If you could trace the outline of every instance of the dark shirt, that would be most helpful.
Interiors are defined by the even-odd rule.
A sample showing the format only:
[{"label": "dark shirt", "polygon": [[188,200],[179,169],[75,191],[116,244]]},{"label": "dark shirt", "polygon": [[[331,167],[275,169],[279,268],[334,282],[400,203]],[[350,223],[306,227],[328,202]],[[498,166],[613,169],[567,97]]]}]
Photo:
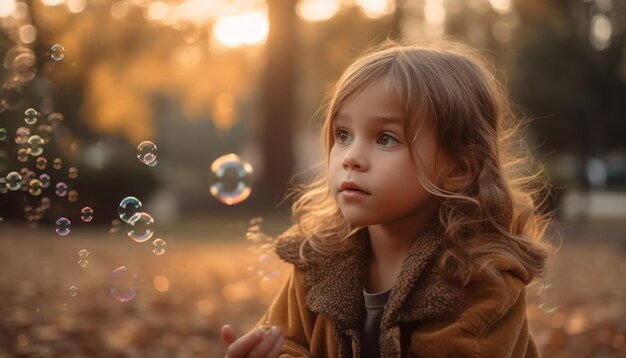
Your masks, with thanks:
[{"label": "dark shirt", "polygon": [[380,358],[380,348],[379,344],[380,336],[380,325],[385,305],[388,300],[390,292],[390,289],[379,293],[367,293],[363,288],[363,293],[365,302],[366,312],[365,318],[361,329],[362,353],[361,357],[370,358]]}]

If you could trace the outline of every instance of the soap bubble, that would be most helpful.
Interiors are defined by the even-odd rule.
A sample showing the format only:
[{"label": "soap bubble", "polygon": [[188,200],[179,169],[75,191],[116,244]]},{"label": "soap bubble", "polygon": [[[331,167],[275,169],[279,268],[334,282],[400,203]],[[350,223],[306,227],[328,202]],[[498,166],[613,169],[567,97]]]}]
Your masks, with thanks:
[{"label": "soap bubble", "polygon": [[144,242],[150,239],[154,232],[152,228],[154,223],[154,219],[148,214],[144,212],[138,212],[133,215],[129,221],[128,235],[133,241],[140,242]]},{"label": "soap bubble", "polygon": [[47,165],[47,159],[44,157],[41,157],[37,158],[35,166],[38,170],[45,170]]},{"label": "soap bubble", "polygon": [[49,198],[47,197],[43,197],[41,200],[41,207],[45,210],[49,209],[51,204],[51,202]]},{"label": "soap bubble", "polygon": [[36,133],[38,135],[43,139],[44,143],[44,144],[48,144],[50,141],[52,133],[52,126],[47,124],[43,124],[38,126]]},{"label": "soap bubble", "polygon": [[25,114],[25,122],[30,125],[34,125],[37,122],[38,118],[38,112],[33,108],[29,108],[25,111],[24,116]]},{"label": "soap bubble", "polygon": [[37,179],[31,179],[29,183],[29,193],[34,196],[37,196],[41,194],[43,189],[41,181]]},{"label": "soap bubble", "polygon": [[138,145],[136,153],[137,153],[137,158],[143,163],[148,165],[152,163],[156,160],[157,156],[157,148],[155,144],[149,141],[144,141]]},{"label": "soap bubble", "polygon": [[88,250],[84,249],[81,249],[78,253],[78,258],[79,258],[78,262],[79,266],[83,267],[84,268],[88,266],[89,264],[88,258],[90,254]]},{"label": "soap bubble", "polygon": [[258,328],[261,332],[265,333],[265,334],[269,332],[271,329],[272,328],[269,321],[265,321],[265,322],[259,325]]},{"label": "soap bubble", "polygon": [[5,128],[0,128],[0,142],[2,142],[6,141],[7,137],[7,132]]},{"label": "soap bubble", "polygon": [[109,234],[113,235],[119,232],[121,225],[121,221],[116,219],[115,219],[111,222],[111,226],[109,230]]},{"label": "soap bubble", "polygon": [[270,280],[276,278],[281,273],[278,269],[278,264],[279,262],[275,255],[271,254],[263,254],[259,256],[257,263],[257,272],[260,277],[264,280]]},{"label": "soap bubble", "polygon": [[14,171],[12,171],[6,176],[7,184],[8,189],[12,191],[16,191],[20,189],[22,186],[22,177],[18,172]]},{"label": "soap bubble", "polygon": [[78,292],[78,288],[75,286],[71,286],[69,290],[69,292],[70,296],[75,297],[77,296]]},{"label": "soap bubble", "polygon": [[49,187],[51,180],[50,176],[48,174],[44,173],[39,176],[39,181],[40,179],[41,184],[44,189]]},{"label": "soap bubble", "polygon": [[38,156],[42,154],[44,150],[43,147],[44,143],[43,139],[40,136],[36,135],[32,135],[28,140],[28,151],[31,156]]},{"label": "soap bubble", "polygon": [[165,248],[166,244],[164,240],[160,238],[156,238],[152,243],[154,247],[152,251],[153,251],[154,254],[159,256],[164,254],[165,252]]},{"label": "soap bubble", "polygon": [[60,170],[62,167],[62,160],[59,158],[55,158],[53,161],[53,168],[56,170]]},{"label": "soap bubble", "polygon": [[51,58],[56,61],[61,61],[64,57],[64,51],[65,51],[64,47],[60,44],[54,44],[51,48]]},{"label": "soap bubble", "polygon": [[68,177],[71,179],[76,179],[78,175],[78,169],[75,167],[70,167],[68,171]]},{"label": "soap bubble", "polygon": [[84,207],[81,211],[81,219],[85,222],[89,222],[93,219],[93,215],[94,213],[92,208],[88,207]]},{"label": "soap bubble", "polygon": [[131,272],[124,266],[121,266],[112,271],[111,276],[111,287],[110,292],[116,300],[122,302],[126,302],[131,300],[136,297],[137,293],[136,287],[138,279],[137,275]]},{"label": "soap bubble", "polygon": [[0,193],[2,194],[7,193],[9,189],[8,190],[7,181],[5,177],[0,177]]},{"label": "soap bubble", "polygon": [[124,222],[129,223],[131,218],[142,209],[142,203],[135,197],[130,196],[123,199],[120,203],[118,208],[118,212],[119,216]]},{"label": "soap bubble", "polygon": [[67,218],[61,217],[56,222],[56,231],[59,235],[64,236],[68,234],[69,234],[71,227],[71,222]]},{"label": "soap bubble", "polygon": [[71,202],[77,202],[78,200],[78,192],[75,190],[69,190],[68,195],[67,193],[68,201]]},{"label": "soap bubble", "polygon": [[540,290],[537,294],[537,298],[538,308],[545,313],[549,314],[553,313],[558,310],[560,302],[560,296],[554,289],[553,284],[548,283],[544,283]]},{"label": "soap bubble", "polygon": [[18,144],[26,144],[30,136],[31,132],[29,128],[23,127],[19,127],[16,131],[15,143]]},{"label": "soap bubble", "polygon": [[56,187],[55,192],[57,196],[62,197],[66,196],[67,194],[68,189],[67,184],[64,183],[64,182],[60,182],[56,184]]},{"label": "soap bubble", "polygon": [[19,150],[18,148],[17,157],[18,161],[22,162],[26,162],[28,159],[28,150],[25,148],[20,148]]},{"label": "soap bubble", "polygon": [[244,161],[237,154],[227,154],[216,159],[211,166],[211,181],[210,191],[213,196],[222,202],[229,205],[237,204],[245,200],[250,196],[251,192],[250,186],[252,177],[253,168],[249,163]]}]

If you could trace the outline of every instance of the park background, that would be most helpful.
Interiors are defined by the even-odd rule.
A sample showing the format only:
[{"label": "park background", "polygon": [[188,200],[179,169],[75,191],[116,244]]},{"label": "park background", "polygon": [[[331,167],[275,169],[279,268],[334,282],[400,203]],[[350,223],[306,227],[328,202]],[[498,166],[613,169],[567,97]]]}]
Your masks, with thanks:
[{"label": "park background", "polygon": [[[254,239],[276,236],[289,225],[289,200],[282,201],[293,176],[305,181],[319,156],[320,107],[342,70],[364,50],[389,38],[407,40],[452,38],[474,46],[493,63],[495,75],[507,87],[520,113],[533,119],[526,137],[534,154],[545,166],[553,187],[548,204],[557,214],[550,240],[563,243],[544,281],[528,289],[528,313],[533,333],[545,357],[620,357],[626,355],[626,115],[626,1],[615,0],[145,0],[0,0],[0,126],[8,135],[0,143],[0,178],[21,169],[52,175],[52,186],[33,196],[26,185],[16,192],[0,188],[0,356],[221,357],[225,350],[219,339],[219,327],[228,322],[241,332],[251,329],[284,279],[286,267],[264,251]],[[217,157],[234,152],[254,167],[248,200],[227,206],[210,194],[211,164]],[[121,199],[135,195],[154,219],[154,235],[167,243],[164,255],[154,255],[152,242],[137,243],[128,238],[125,226],[116,222]],[[37,170],[34,156],[20,162],[15,134],[20,126],[49,137],[43,156],[49,161],[47,169]],[[135,274],[135,298],[122,303],[110,295],[112,271],[122,265]],[[151,168],[137,160],[136,146],[147,139],[158,145],[158,163]],[[73,223],[69,236],[56,235],[55,220],[65,216]],[[67,183],[74,199],[56,196],[53,187],[59,180]],[[38,123],[29,127],[23,120],[28,107],[39,111]],[[92,222],[82,222],[80,210],[87,205],[95,211]],[[85,268],[77,263],[79,249],[90,252]],[[51,167],[54,157],[63,160],[61,170]],[[258,233],[250,219],[263,217]],[[68,168],[77,168],[79,175],[71,180]],[[50,208],[42,209],[42,198],[49,198]],[[63,53],[53,50],[55,44],[63,45]]]}]

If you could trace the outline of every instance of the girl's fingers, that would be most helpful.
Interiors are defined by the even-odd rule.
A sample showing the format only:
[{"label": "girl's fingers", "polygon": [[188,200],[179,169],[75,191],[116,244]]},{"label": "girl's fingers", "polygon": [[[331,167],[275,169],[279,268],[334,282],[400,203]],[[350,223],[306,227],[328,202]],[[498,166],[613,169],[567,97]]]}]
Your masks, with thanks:
[{"label": "girl's fingers", "polygon": [[266,358],[277,358],[279,355],[284,342],[284,337],[280,336],[280,337],[276,342],[270,351],[266,356]]},{"label": "girl's fingers", "polygon": [[254,330],[249,332],[232,343],[229,347],[227,351],[227,356],[230,358],[235,358],[247,356],[250,352],[262,342],[264,334],[258,330]]},{"label": "girl's fingers", "polygon": [[274,326],[263,338],[262,342],[256,346],[253,350],[248,353],[249,358],[263,358],[268,356],[268,354],[273,348],[277,342],[281,337],[280,331],[278,327]]},{"label": "girl's fingers", "polygon": [[224,325],[221,330],[222,340],[228,345],[232,344],[233,342],[237,340],[238,336],[234,329],[229,325]]}]

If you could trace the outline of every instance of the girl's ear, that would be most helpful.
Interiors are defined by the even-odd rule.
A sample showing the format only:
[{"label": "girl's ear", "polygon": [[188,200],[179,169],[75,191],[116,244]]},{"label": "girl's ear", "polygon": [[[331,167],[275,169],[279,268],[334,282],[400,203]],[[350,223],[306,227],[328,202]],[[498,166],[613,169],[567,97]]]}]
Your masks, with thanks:
[{"label": "girl's ear", "polygon": [[466,164],[458,161],[454,164],[454,168],[450,171],[445,179],[442,184],[443,189],[450,192],[455,193],[459,192],[470,185],[473,177],[468,165],[463,165]]}]

